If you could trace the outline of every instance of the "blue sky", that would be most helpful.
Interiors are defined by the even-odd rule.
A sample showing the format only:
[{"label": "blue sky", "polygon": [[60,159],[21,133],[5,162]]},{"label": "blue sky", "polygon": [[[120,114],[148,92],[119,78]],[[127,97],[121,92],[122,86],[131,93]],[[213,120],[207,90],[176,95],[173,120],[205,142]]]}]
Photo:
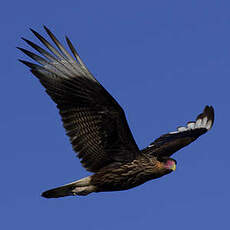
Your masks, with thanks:
[{"label": "blue sky", "polygon": [[[35,2],[22,0],[20,1],[6,1],[2,4],[0,17],[1,25],[1,118],[0,122],[1,132],[1,194],[0,203],[1,229],[87,229],[162,229],[229,229],[229,168],[230,156],[229,152],[230,76],[230,1],[195,0],[191,1],[174,0],[154,1],[108,1],[104,0],[90,1],[46,1],[42,0]],[[86,197],[71,197],[47,200],[39,196],[42,191],[90,175],[81,166],[74,154],[60,122],[60,118],[54,104],[39,83],[17,59],[25,57],[15,47],[27,47],[19,37],[23,36],[37,43],[37,40],[29,30],[30,26],[45,36],[42,24],[47,25],[62,42],[65,35],[69,36],[92,73],[119,102],[124,109],[134,136],[140,148],[144,147],[162,134],[175,130],[177,126],[183,125],[188,121],[193,120],[206,104],[213,105],[216,112],[216,119],[213,129],[194,143],[172,156],[178,161],[176,172],[128,191],[92,194]]]}]

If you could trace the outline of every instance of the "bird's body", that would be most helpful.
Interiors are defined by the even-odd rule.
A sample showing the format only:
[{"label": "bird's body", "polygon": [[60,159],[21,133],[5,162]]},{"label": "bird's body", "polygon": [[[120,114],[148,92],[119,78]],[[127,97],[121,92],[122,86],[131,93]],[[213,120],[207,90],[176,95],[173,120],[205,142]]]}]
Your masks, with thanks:
[{"label": "bird's body", "polygon": [[[99,188],[97,191],[113,191],[124,190],[132,188],[142,184],[149,180],[155,179],[167,174],[172,171],[172,169],[163,167],[165,166],[153,156],[147,156],[143,155],[138,157],[134,161],[123,164],[107,168],[98,172],[92,176],[92,184]],[[174,161],[172,161],[172,165],[175,165]]]},{"label": "bird's body", "polygon": [[70,138],[73,149],[77,152],[83,166],[94,174],[66,185],[46,191],[42,195],[48,198],[54,198],[72,195],[87,195],[92,192],[115,191],[129,189],[144,183],[149,180],[161,177],[170,173],[176,169],[176,161],[169,157],[175,152],[194,141],[201,135],[205,133],[212,127],[214,119],[214,109],[210,106],[206,106],[203,112],[197,118],[195,122],[188,122],[187,126],[183,127],[179,127],[177,131],[162,135],[147,147],[142,150],[139,149],[134,139],[127,123],[124,111],[117,102],[92,75],[82,61],[68,38],[66,38],[68,44],[76,60],[71,56],[49,30],[45,27],[46,31],[58,48],[58,50],[52,46],[49,42],[36,32],[32,30],[36,37],[49,49],[50,53],[30,41],[23,39],[31,46],[45,57],[44,58],[24,49],[19,48],[24,53],[39,63],[39,65],[27,61],[19,60],[30,68],[32,73],[39,79],[41,83],[46,89],[46,91],[57,105],[67,134]]},{"label": "bird's body", "polygon": [[54,197],[52,196],[60,197],[63,193],[62,189],[66,189],[78,195],[87,195],[92,192],[118,191],[122,190],[126,190],[135,187],[144,183],[149,180],[155,179],[165,175],[171,172],[173,167],[171,167],[175,165],[175,160],[169,160],[167,161],[173,165],[168,168],[165,168],[163,163],[157,160],[155,156],[149,156],[143,155],[138,157],[134,161],[123,164],[119,163],[111,165],[107,167],[103,168],[91,176],[78,180],[62,187],[57,188],[46,191],[43,195],[46,197]]}]

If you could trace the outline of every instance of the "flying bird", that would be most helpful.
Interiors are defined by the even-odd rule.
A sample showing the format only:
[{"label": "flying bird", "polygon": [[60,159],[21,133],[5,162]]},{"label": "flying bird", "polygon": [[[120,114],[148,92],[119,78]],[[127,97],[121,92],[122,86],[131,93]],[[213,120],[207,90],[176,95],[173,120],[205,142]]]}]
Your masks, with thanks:
[{"label": "flying bird", "polygon": [[214,110],[212,106],[206,106],[201,114],[198,115],[195,121],[188,122],[186,126],[179,127],[176,131],[170,132],[159,137],[147,147],[141,150],[137,146],[129,127],[123,110],[119,104],[95,78],[89,71],[67,36],[66,40],[72,55],[67,51],[48,28],[44,26],[44,28],[54,44],[52,44],[37,32],[31,29],[33,33],[47,49],[42,48],[29,40],[22,38],[26,43],[43,56],[40,56],[23,48],[17,48],[37,62],[37,64],[23,60],[19,60],[30,68],[33,75],[38,78],[41,83],[45,88],[47,93],[57,105],[65,129],[74,150],[81,161],[82,165],[93,174],[89,176],[75,181],[66,185],[43,192],[42,196],[48,198],[54,198],[77,195],[82,196],[95,192],[126,190],[142,184],[150,180],[161,177],[170,173],[176,169],[176,160],[169,157],[174,153],[194,141],[200,136],[210,130],[214,121]]}]

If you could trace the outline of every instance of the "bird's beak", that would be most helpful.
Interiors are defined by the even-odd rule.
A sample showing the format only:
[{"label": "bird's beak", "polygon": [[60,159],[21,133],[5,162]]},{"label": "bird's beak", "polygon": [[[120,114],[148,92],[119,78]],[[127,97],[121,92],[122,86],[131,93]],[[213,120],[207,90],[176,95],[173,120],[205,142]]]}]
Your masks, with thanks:
[{"label": "bird's beak", "polygon": [[176,170],[176,164],[174,164],[171,169],[174,171]]}]

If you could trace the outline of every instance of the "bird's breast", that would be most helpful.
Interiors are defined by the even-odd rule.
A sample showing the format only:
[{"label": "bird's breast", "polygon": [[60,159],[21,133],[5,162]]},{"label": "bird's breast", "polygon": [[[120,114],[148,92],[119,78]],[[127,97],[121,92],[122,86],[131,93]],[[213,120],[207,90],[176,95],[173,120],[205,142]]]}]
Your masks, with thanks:
[{"label": "bird's breast", "polygon": [[122,165],[105,169],[98,172],[93,175],[92,178],[91,184],[96,186],[98,192],[103,191],[113,191],[124,190],[132,188],[144,183],[149,180],[157,178],[162,176],[165,174],[162,169],[160,163],[150,158],[143,157]]}]

